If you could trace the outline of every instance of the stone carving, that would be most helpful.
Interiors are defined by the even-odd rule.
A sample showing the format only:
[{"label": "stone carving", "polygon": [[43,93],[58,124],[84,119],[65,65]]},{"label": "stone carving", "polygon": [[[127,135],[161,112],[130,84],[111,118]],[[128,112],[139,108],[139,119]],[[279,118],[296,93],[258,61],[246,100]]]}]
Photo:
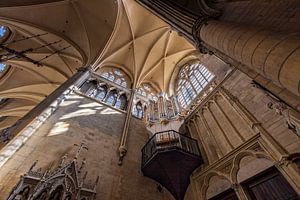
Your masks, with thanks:
[{"label": "stone carving", "polygon": [[256,152],[264,152],[264,150],[259,143],[255,143],[254,145],[246,149],[248,150]]},{"label": "stone carving", "polygon": [[57,168],[51,170],[49,166],[48,170],[43,172],[40,168],[34,171],[37,161],[35,161],[26,174],[22,176],[18,184],[14,187],[9,196],[6,200],[84,200],[94,200],[96,197],[96,187],[99,180],[99,176],[94,183],[86,182],[85,180],[88,172],[83,172],[83,166],[86,162],[84,158],[81,165],[82,166],[78,166],[77,160],[80,152],[83,148],[88,148],[82,144],[81,144],[76,154],[75,158],[68,162],[66,162],[67,158],[67,155],[63,156]]},{"label": "stone carving", "polygon": [[262,91],[267,97],[270,101],[271,102],[267,103],[267,107],[271,110],[274,110],[276,114],[283,116],[285,119],[288,130],[289,129],[293,132],[299,137],[300,137],[300,113],[287,105],[287,104],[282,101],[275,96],[258,83],[254,81],[251,82],[251,83],[253,87],[258,89]]},{"label": "stone carving", "polygon": [[285,119],[287,127],[292,131],[299,137],[300,137],[300,113],[289,107],[282,102],[277,100],[273,98],[273,101],[269,102],[267,105],[268,108],[275,111],[276,113],[277,114],[283,116]]},{"label": "stone carving", "polygon": [[229,176],[231,172],[233,165],[232,166],[232,161],[228,162],[227,164],[223,165],[219,168],[219,171],[223,173],[224,174]]}]

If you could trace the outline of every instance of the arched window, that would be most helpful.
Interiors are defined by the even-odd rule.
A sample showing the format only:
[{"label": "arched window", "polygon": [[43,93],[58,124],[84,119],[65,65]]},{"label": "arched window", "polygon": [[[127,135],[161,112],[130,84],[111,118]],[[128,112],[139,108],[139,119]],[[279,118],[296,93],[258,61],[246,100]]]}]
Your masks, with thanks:
[{"label": "arched window", "polygon": [[2,44],[7,40],[9,35],[10,35],[11,32],[9,28],[5,26],[1,25],[0,26],[0,43],[2,43]]},{"label": "arched window", "polygon": [[126,88],[128,85],[128,81],[129,79],[125,73],[120,70],[116,68],[105,68],[101,71],[100,76],[101,76],[106,79],[119,85]]},{"label": "arched window", "polygon": [[7,68],[7,64],[4,63],[0,63],[0,74],[4,72]]},{"label": "arched window", "polygon": [[127,97],[124,93],[123,96],[122,94],[120,98],[121,100],[121,108],[122,110],[126,110],[127,108],[128,102]]},{"label": "arched window", "polygon": [[121,109],[121,99],[119,98],[117,98],[115,105],[116,108]]},{"label": "arched window", "polygon": [[133,109],[133,115],[137,117],[138,118],[142,119],[144,114],[143,112],[143,108],[141,102],[140,101],[136,103]]},{"label": "arched window", "polygon": [[89,80],[91,81],[87,81],[85,85],[81,88],[86,88],[81,90],[83,90],[87,89],[86,94],[86,95],[94,98],[97,94],[97,81],[95,80]]},{"label": "arched window", "polygon": [[117,91],[113,90],[111,91],[110,91],[106,100],[106,103],[109,105],[114,106],[117,99]]},{"label": "arched window", "polygon": [[142,84],[137,90],[137,93],[142,96],[148,99],[149,100],[157,101],[157,96],[156,96],[158,92],[153,88],[151,84],[147,83]]},{"label": "arched window", "polygon": [[8,28],[6,26],[0,25],[0,39],[6,36],[7,32],[8,32]]},{"label": "arched window", "polygon": [[98,87],[97,92],[97,94],[95,98],[101,101],[104,100],[105,97],[107,93],[107,86],[103,85],[105,86],[102,86]]},{"label": "arched window", "polygon": [[115,68],[102,68],[99,74],[102,78],[99,77],[99,75],[92,74],[89,80],[82,84],[80,88],[81,92],[106,104],[117,108],[122,110],[126,110],[127,106],[127,98],[126,96],[129,90],[125,88],[120,87],[127,87],[130,80],[128,76],[123,72],[119,69]]},{"label": "arched window", "polygon": [[126,110],[127,106],[127,98],[125,94],[123,94],[119,96],[116,101],[115,106],[117,108],[122,110]]},{"label": "arched window", "polygon": [[191,64],[187,64],[181,69],[179,73],[176,91],[178,95],[178,100],[180,103],[182,107],[187,108],[193,101],[202,90],[211,82],[214,77],[214,76],[205,66],[198,62]]}]

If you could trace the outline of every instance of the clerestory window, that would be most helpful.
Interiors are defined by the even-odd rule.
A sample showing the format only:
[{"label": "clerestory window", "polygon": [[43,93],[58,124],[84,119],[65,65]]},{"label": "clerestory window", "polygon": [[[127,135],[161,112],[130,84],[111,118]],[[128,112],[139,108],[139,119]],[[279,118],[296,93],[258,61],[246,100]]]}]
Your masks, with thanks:
[{"label": "clerestory window", "polygon": [[214,76],[204,65],[198,62],[197,63],[189,64],[184,65],[180,71],[178,76],[178,80],[176,90],[178,96],[178,100],[181,105],[183,108],[187,108],[195,99],[202,90],[213,80]]},{"label": "clerestory window", "polygon": [[0,25],[0,39],[1,39],[6,36],[6,35],[8,31],[7,27],[2,25]]},{"label": "clerestory window", "polygon": [[0,63],[0,74],[4,72],[7,68],[7,64],[4,63]]},{"label": "clerestory window", "polygon": [[142,84],[137,90],[137,93],[142,96],[149,100],[156,101],[158,100],[156,99],[158,99],[156,95],[157,95],[157,91],[153,88],[151,84],[147,83]]},{"label": "clerestory window", "polygon": [[141,102],[139,102],[141,101],[137,102],[133,108],[133,115],[137,117],[138,118],[142,119],[144,116],[143,108]]},{"label": "clerestory window", "polygon": [[100,74],[103,78],[104,78],[121,86],[126,88],[128,85],[128,84],[126,80],[126,76],[121,70],[114,68],[108,68]]}]

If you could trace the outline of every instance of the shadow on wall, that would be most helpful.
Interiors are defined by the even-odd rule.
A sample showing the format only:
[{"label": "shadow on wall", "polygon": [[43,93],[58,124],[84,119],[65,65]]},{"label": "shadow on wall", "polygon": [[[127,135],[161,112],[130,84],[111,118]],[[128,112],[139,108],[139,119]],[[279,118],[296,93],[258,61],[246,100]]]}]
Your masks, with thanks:
[{"label": "shadow on wall", "polygon": [[[69,131],[70,127],[70,122],[77,122],[81,128],[98,128],[102,132],[106,134],[115,135],[119,135],[120,133],[119,129],[122,128],[119,126],[124,124],[124,114],[96,102],[81,102],[84,97],[78,96],[73,96],[69,98],[61,105],[62,109],[57,110],[58,114],[54,114],[56,119],[59,119],[53,126],[53,127],[49,132],[47,136],[53,136],[65,133]],[[102,123],[105,122],[111,122],[114,121],[118,121],[118,124],[114,126],[110,126],[110,123]],[[98,117],[92,117],[96,115]],[[114,120],[108,120],[113,119]],[[101,121],[101,123],[98,122]]]},{"label": "shadow on wall", "polygon": [[48,169],[51,165],[53,168],[59,164],[59,161],[66,153],[71,160],[74,156],[77,148],[74,144],[85,143],[88,147],[88,151],[82,151],[78,163],[82,162],[85,157],[86,163],[85,167],[88,172],[86,180],[94,182],[95,178],[99,176],[99,183],[97,187],[97,199],[106,200],[120,200],[124,199],[149,200],[165,200],[170,199],[167,190],[161,193],[157,191],[155,182],[143,176],[140,170],[141,155],[140,151],[142,147],[148,139],[147,131],[142,121],[134,118],[132,118],[129,130],[129,148],[124,163],[122,167],[118,166],[118,149],[125,118],[125,114],[84,97],[76,94],[70,95],[48,119],[2,167],[0,171],[0,200],[4,199],[19,180],[20,176],[27,172],[34,161],[38,159],[38,167]]}]

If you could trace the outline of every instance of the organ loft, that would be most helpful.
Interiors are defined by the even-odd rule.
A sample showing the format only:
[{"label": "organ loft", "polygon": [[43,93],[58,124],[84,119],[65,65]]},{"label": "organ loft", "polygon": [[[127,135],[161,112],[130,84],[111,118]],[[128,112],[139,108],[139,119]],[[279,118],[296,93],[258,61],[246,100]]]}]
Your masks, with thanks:
[{"label": "organ loft", "polygon": [[0,200],[300,200],[300,0],[21,0],[0,0]]}]

